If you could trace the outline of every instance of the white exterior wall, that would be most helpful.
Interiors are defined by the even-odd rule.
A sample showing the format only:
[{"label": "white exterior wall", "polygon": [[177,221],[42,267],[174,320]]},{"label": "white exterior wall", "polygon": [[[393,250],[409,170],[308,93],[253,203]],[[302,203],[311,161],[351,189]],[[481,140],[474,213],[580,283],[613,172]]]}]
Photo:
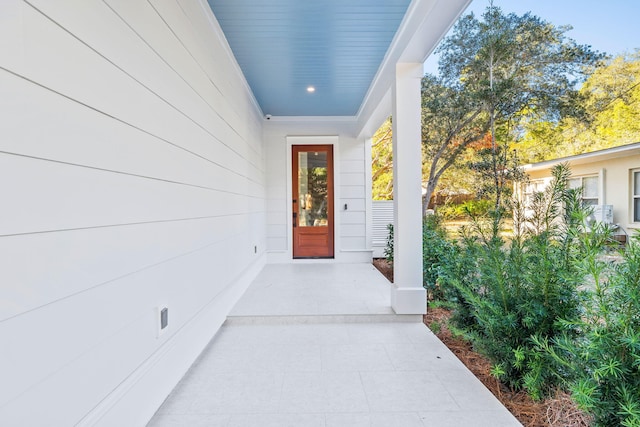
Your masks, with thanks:
[{"label": "white exterior wall", "polygon": [[[608,158],[600,160],[595,157],[587,163],[577,162],[569,162],[573,177],[591,176],[598,175],[600,179],[600,191],[598,205],[613,205],[613,223],[618,224],[631,234],[640,227],[640,223],[634,223],[632,215],[632,171],[640,169],[640,155],[636,152],[630,152],[622,157]],[[551,177],[551,168],[526,172],[532,180]]]},{"label": "white exterior wall", "polygon": [[372,238],[373,258],[384,258],[385,256],[384,252],[387,245],[387,241],[389,234],[388,226],[394,224],[394,211],[393,200],[376,200],[372,202]]},{"label": "white exterior wall", "polygon": [[291,211],[291,149],[287,137],[310,137],[308,142],[324,143],[321,136],[327,136],[337,140],[334,146],[334,153],[335,243],[335,262],[369,262],[372,258],[370,245],[367,245],[367,204],[371,197],[370,175],[365,172],[370,169],[370,155],[366,147],[366,139],[353,137],[355,122],[346,120],[312,120],[304,121],[280,119],[274,119],[264,124],[264,137],[267,160],[267,248],[270,262],[292,262]]},{"label": "white exterior wall", "polygon": [[[144,425],[223,322],[226,315],[265,261],[265,167],[261,118],[204,0],[68,0],[4,0],[0,6],[0,231],[1,286],[0,291],[0,425]],[[169,328],[158,337],[157,308],[169,307]]]}]

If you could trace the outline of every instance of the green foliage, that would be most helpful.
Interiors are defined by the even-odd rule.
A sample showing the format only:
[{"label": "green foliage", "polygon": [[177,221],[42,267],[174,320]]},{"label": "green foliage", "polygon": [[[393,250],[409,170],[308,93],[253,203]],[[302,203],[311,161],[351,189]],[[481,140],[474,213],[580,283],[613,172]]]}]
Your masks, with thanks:
[{"label": "green foliage", "polygon": [[452,85],[447,85],[443,78],[426,75],[422,80],[422,141],[424,149],[424,163],[429,167],[422,175],[426,175],[427,187],[426,199],[429,200],[434,192],[438,183],[448,169],[460,165],[460,159],[472,143],[482,138],[489,127],[487,120],[481,120],[483,113],[482,106],[470,96],[471,94]]},{"label": "green foliage", "polygon": [[564,35],[569,27],[556,27],[528,13],[521,16],[503,13],[498,7],[489,6],[479,20],[473,14],[462,16],[455,25],[453,31],[438,48],[439,58],[439,77],[427,75],[423,80],[423,141],[426,159],[430,164],[427,185],[427,198],[431,195],[444,171],[456,163],[460,155],[490,132],[493,150],[500,144],[507,146],[520,134],[520,123],[534,115],[537,119],[555,120],[561,116],[582,117],[581,98],[575,88],[602,57],[587,46],[579,45]]},{"label": "green foliage", "polygon": [[599,69],[586,81],[581,90],[587,100],[586,105],[587,110],[591,116],[590,126],[578,138],[588,141],[591,150],[599,149],[637,142],[640,140],[640,50],[631,54],[618,56],[610,60],[606,67]]},{"label": "green foliage", "polygon": [[640,426],[640,236],[634,237],[620,262],[612,263],[604,261],[602,251],[610,242],[612,231],[606,224],[585,222],[591,212],[581,204],[581,189],[567,189],[570,172],[565,164],[553,169],[554,182],[542,192],[535,194],[529,207],[515,203],[513,240],[508,244],[499,238],[490,219],[488,224],[476,219],[470,228],[463,229],[458,243],[450,242],[440,251],[437,278],[443,298],[455,307],[451,326],[459,335],[471,340],[476,348],[490,358],[493,364],[492,374],[513,388],[527,390],[532,397],[539,399],[558,385],[568,387],[580,408],[592,414],[597,426]]},{"label": "green foliage", "polygon": [[471,228],[463,231],[462,239],[450,253],[439,280],[448,288],[448,297],[456,303],[453,320],[473,342],[475,347],[490,358],[494,366],[493,373],[511,387],[517,389],[525,388],[536,399],[541,398],[560,381],[550,366],[557,362],[545,353],[538,350],[532,338],[537,337],[552,342],[561,336],[571,339],[577,337],[579,329],[568,325],[581,318],[579,290],[583,275],[575,262],[585,258],[588,251],[598,252],[603,240],[594,238],[582,243],[577,242],[585,232],[582,220],[587,216],[581,206],[579,192],[566,189],[570,172],[565,165],[554,168],[554,183],[543,193],[537,195],[530,220],[525,216],[523,206],[516,206],[514,239],[507,245],[495,231],[495,218],[486,225],[477,219]]},{"label": "green foliage", "polygon": [[524,180],[525,174],[519,166],[519,160],[515,151],[507,150],[506,144],[499,144],[489,148],[483,149],[479,151],[478,161],[470,163],[471,168],[477,177],[475,187],[478,197],[485,198],[493,200],[493,208],[488,211],[490,215],[492,212],[504,214],[510,207],[509,203],[504,203],[511,200],[513,185],[514,182],[520,182]]},{"label": "green foliage", "polygon": [[585,114],[581,117],[562,117],[558,120],[549,120],[542,117],[532,117],[523,124],[523,134],[517,145],[520,154],[524,162],[531,163],[568,156],[633,143],[640,141],[640,50],[631,54],[621,55],[608,60],[605,66],[597,69],[587,79],[580,89],[579,96]]},{"label": "green foliage", "polygon": [[388,232],[387,236],[386,245],[384,250],[384,254],[387,261],[392,266],[394,259],[394,228],[393,224],[388,224],[387,227]]},{"label": "green foliage", "polygon": [[452,244],[447,238],[446,230],[442,225],[442,218],[438,215],[426,215],[423,224],[423,285],[427,290],[431,299],[442,299],[444,296],[438,282],[441,264],[444,259],[446,259],[446,254],[451,251]]},{"label": "green foliage", "polygon": [[392,152],[392,121],[389,117],[376,132],[373,137],[371,150],[372,156],[372,196],[373,200],[391,200],[393,195],[393,176],[392,165],[393,161]]},{"label": "green foliage", "polygon": [[[437,215],[429,215],[424,219],[423,226],[423,284],[429,293],[432,299],[442,299],[443,295],[438,285],[438,278],[441,264],[452,247],[452,243],[448,241],[445,228],[443,227],[441,217]],[[393,263],[394,253],[394,228],[391,223],[387,227],[388,231],[387,240],[384,252],[386,258],[389,263]]]},{"label": "green foliage", "polygon": [[479,200],[471,200],[458,204],[452,204],[443,206],[438,208],[438,214],[442,216],[445,219],[459,219],[468,217],[469,215],[477,217],[478,216],[486,216],[493,204],[491,200],[481,199]]},{"label": "green foliage", "polygon": [[428,326],[431,331],[435,334],[438,334],[441,330],[442,329],[442,325],[437,321],[432,321]]},{"label": "green foliage", "polygon": [[640,237],[636,236],[631,241],[623,255],[623,261],[616,264],[606,264],[593,253],[588,254],[581,262],[582,270],[590,276],[593,285],[585,297],[583,315],[577,319],[563,321],[567,327],[580,330],[582,334],[577,338],[565,335],[550,339],[537,336],[535,340],[542,354],[552,357],[560,368],[555,373],[566,380],[579,407],[593,415],[597,426],[640,426]]},{"label": "green foliage", "polygon": [[450,311],[454,309],[455,307],[456,306],[452,303],[448,301],[444,300],[433,300],[428,302],[428,307],[429,309],[434,308],[443,308]]},{"label": "green foliage", "polygon": [[461,229],[461,242],[451,242],[447,251],[442,252],[438,273],[438,282],[444,301],[451,305],[452,311],[451,326],[459,331],[459,335],[465,335],[463,331],[475,324],[473,307],[464,296],[458,285],[463,283],[471,285],[476,283],[477,275],[476,267],[479,254],[480,245],[476,244],[477,238],[466,233],[466,226]]},{"label": "green foliage", "polygon": [[579,45],[564,35],[571,27],[557,27],[528,12],[520,16],[512,13],[504,14],[499,7],[488,6],[479,21],[473,14],[462,17],[456,24],[452,35],[446,38],[438,49],[441,54],[439,65],[440,74],[451,84],[460,85],[476,99],[481,100],[486,111],[494,110],[494,118],[500,122],[515,120],[532,113],[542,114],[550,118],[562,113],[578,114],[579,107],[576,103],[576,83],[583,81],[587,74],[603,57],[585,45]]}]

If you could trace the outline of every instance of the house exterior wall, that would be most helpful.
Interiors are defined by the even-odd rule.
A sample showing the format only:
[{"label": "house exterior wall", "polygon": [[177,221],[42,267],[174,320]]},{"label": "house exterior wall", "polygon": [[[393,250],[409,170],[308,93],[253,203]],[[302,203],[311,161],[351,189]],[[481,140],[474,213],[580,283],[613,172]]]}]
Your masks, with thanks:
[{"label": "house exterior wall", "polygon": [[374,200],[372,203],[372,238],[373,258],[385,258],[385,250],[387,246],[389,234],[389,225],[393,225],[394,221],[394,213],[393,200]]},{"label": "house exterior wall", "polygon": [[291,184],[291,141],[324,143],[322,137],[334,144],[335,198],[335,262],[366,262],[371,260],[371,249],[367,243],[367,204],[371,196],[370,173],[370,152],[367,148],[367,141],[363,138],[353,137],[355,122],[344,120],[301,121],[273,120],[264,124],[264,138],[267,156],[267,248],[270,262],[291,262],[292,256],[291,215],[290,190]]},{"label": "house exterior wall", "polygon": [[[581,161],[573,162],[569,161],[572,177],[598,176],[600,184],[599,205],[613,205],[613,222],[631,234],[640,227],[640,223],[633,222],[631,201],[632,197],[632,171],[640,169],[640,152],[633,151],[619,157],[599,159],[595,157],[586,163]],[[551,167],[527,172],[531,180],[551,179]]]},{"label": "house exterior wall", "polygon": [[[144,425],[224,321],[226,314],[266,261],[265,152],[262,141],[262,118],[204,0],[85,0],[81,1],[5,0],[0,6],[0,198],[0,257],[2,266],[0,293],[0,425]],[[169,327],[160,335],[158,331],[158,307],[169,308]]]}]

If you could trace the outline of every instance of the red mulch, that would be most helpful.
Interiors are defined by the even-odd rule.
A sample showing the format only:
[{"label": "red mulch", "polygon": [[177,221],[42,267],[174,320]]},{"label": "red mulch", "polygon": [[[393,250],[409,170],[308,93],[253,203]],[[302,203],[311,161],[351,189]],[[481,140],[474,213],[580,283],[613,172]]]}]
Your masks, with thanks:
[{"label": "red mulch", "polygon": [[[539,402],[533,401],[524,391],[516,392],[511,390],[490,374],[491,364],[486,358],[474,351],[470,343],[460,338],[453,336],[448,327],[448,322],[451,315],[450,311],[439,308],[429,308],[428,313],[424,317],[424,323],[429,327],[438,324],[436,335],[501,402],[525,427],[584,427],[589,426],[589,417],[577,409],[567,393],[558,391],[554,396]],[[391,281],[393,280],[393,270],[384,259],[374,259],[374,266]]]}]

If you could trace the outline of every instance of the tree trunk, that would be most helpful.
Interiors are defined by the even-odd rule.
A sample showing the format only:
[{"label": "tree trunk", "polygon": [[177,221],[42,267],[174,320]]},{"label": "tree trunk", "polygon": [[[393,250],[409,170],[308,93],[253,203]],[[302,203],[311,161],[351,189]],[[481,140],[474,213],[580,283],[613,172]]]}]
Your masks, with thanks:
[{"label": "tree trunk", "polygon": [[426,217],[426,214],[430,200],[434,192],[437,182],[437,180],[433,179],[429,179],[428,183],[427,184],[426,193],[423,199],[423,218]]}]

